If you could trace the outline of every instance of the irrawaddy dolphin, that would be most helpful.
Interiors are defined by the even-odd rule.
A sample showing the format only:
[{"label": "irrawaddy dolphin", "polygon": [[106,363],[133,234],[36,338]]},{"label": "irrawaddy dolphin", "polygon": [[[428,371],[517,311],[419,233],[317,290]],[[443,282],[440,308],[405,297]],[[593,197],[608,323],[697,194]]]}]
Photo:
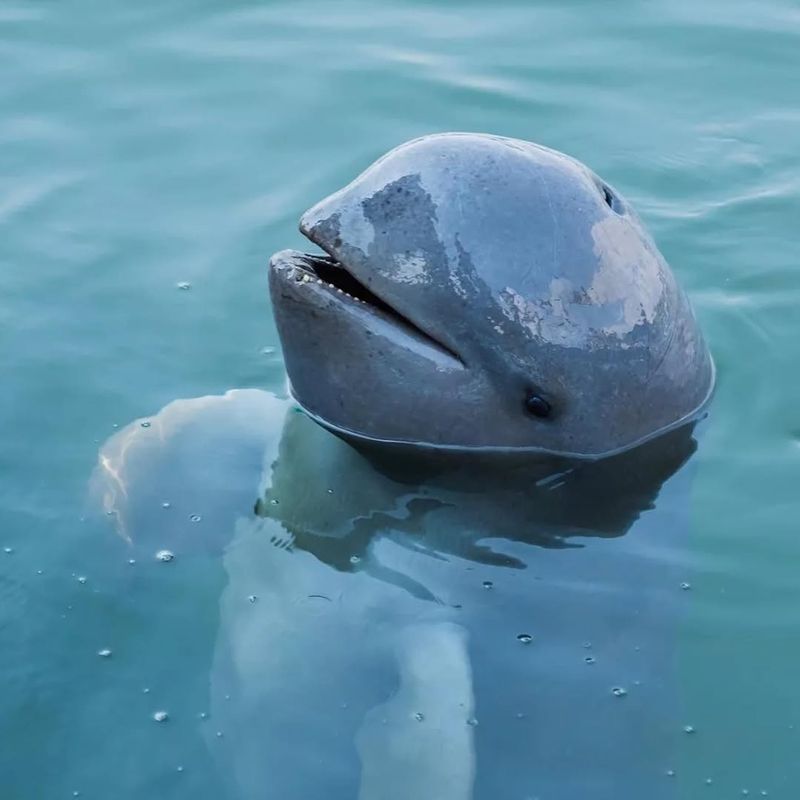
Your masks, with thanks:
[{"label": "irrawaddy dolphin", "polygon": [[[326,255],[279,252],[269,262],[271,296],[294,401],[253,389],[174,402],[146,421],[133,422],[101,447],[95,482],[106,510],[137,563],[164,548],[176,553],[175,584],[152,582],[165,599],[163,612],[142,635],[181,641],[169,658],[169,695],[178,708],[207,708],[210,715],[174,726],[204,739],[212,758],[192,766],[204,775],[194,785],[214,798],[292,797],[373,800],[569,797],[674,797],[676,783],[668,774],[686,738],[674,666],[676,624],[688,593],[681,590],[694,426],[714,386],[714,366],[686,297],[632,209],[619,193],[577,161],[537,145],[491,136],[447,133],[404,144],[302,217],[301,229]],[[185,625],[186,592],[217,611],[205,624]]]},{"label": "irrawaddy dolphin", "polygon": [[598,457],[625,450],[693,418],[704,406],[714,383],[713,364],[687,298],[631,206],[616,190],[575,159],[532,143],[480,134],[441,134],[414,140],[388,153],[347,186],[311,208],[301,218],[300,229],[325,255],[283,251],[272,257],[269,274],[273,306],[294,398],[320,423],[355,442],[446,449],[536,450],[579,457]]}]

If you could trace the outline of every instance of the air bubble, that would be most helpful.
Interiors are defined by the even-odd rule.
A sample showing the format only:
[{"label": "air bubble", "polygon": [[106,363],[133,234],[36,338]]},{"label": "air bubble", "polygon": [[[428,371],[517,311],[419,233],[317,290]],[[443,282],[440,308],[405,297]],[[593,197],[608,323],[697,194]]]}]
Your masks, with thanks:
[{"label": "air bubble", "polygon": [[151,427],[151,422],[149,421],[142,421],[139,425],[143,428],[147,428]]},{"label": "air bubble", "polygon": [[163,550],[158,551],[155,555],[156,560],[163,562],[168,562],[172,561],[175,557],[173,552],[164,548]]},{"label": "air bubble", "polygon": [[361,559],[358,555],[354,555],[350,557],[350,563],[355,565],[356,564],[360,563]]},{"label": "air bubble", "polygon": [[7,546],[3,548],[4,553],[8,554],[12,554],[14,551],[12,547]]},{"label": "air bubble", "polygon": [[166,502],[162,502],[161,507],[164,509],[168,509],[172,506],[171,505],[170,503],[165,501]]},{"label": "air bubble", "polygon": [[611,690],[612,695],[616,697],[625,697],[627,694],[627,690],[622,687],[613,687]]},{"label": "air bubble", "polygon": [[87,582],[87,578],[84,576],[78,576],[77,579],[78,582],[82,584],[84,584]]},{"label": "air bubble", "polygon": [[489,590],[493,588],[493,582],[489,580],[482,581],[482,585],[484,589]]},{"label": "air bubble", "polygon": [[591,665],[595,663],[596,659],[592,656],[586,656],[584,659],[585,663]]},{"label": "air bubble", "polygon": [[223,732],[221,731],[217,731],[215,735],[216,735],[217,738],[222,738],[223,736]]},{"label": "air bubble", "polygon": [[112,653],[111,649],[105,648],[98,650],[97,655],[103,658],[107,658],[111,657]]},{"label": "air bubble", "polygon": [[424,714],[420,712],[416,712],[414,715],[415,720],[419,722],[421,722],[425,720]]},{"label": "air bubble", "polygon": [[690,590],[691,588],[691,584],[687,582],[683,582],[680,584],[680,588],[685,591]]},{"label": "air bubble", "polygon": [[478,726],[478,721],[476,718],[472,717],[467,720],[467,724],[472,727],[474,727]]},{"label": "air bubble", "polygon": [[694,734],[696,731],[695,727],[691,725],[685,725],[683,729],[683,731],[687,734]]},{"label": "air bubble", "polygon": [[186,281],[181,281],[176,284],[176,286],[179,290],[183,290],[185,291],[191,289],[191,283]]},{"label": "air bubble", "polygon": [[518,634],[517,639],[520,643],[525,644],[530,644],[533,638],[530,634],[524,633],[520,633],[522,634]]},{"label": "air bubble", "polygon": [[197,523],[201,521],[202,517],[198,514],[192,514],[189,518],[193,523]]},{"label": "air bubble", "polygon": [[166,722],[169,718],[168,712],[164,710],[161,710],[154,712],[153,717],[154,721],[159,722]]},{"label": "air bubble", "polygon": [[131,565],[135,565],[136,562],[135,559],[132,558],[128,560],[128,564]]},{"label": "air bubble", "polygon": [[250,603],[254,603],[257,602],[257,596],[253,594],[252,594],[248,596],[248,599]]}]

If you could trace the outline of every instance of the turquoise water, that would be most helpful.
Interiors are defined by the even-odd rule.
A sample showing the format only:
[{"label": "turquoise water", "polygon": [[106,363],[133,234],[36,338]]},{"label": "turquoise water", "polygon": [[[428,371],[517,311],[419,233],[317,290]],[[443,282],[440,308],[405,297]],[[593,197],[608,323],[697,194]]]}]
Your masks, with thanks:
[{"label": "turquoise water", "polygon": [[[798,300],[800,10],[791,2],[585,2],[97,3],[1,3],[0,7],[0,356],[5,388],[0,405],[0,796],[9,800],[64,797],[171,798],[577,798],[799,796],[800,700],[796,675],[800,605],[797,480],[800,457]],[[515,518],[498,487],[472,492],[381,474],[291,410],[266,288],[266,259],[277,248],[304,246],[295,226],[300,213],[396,143],[439,130],[478,130],[535,140],[578,157],[618,187],[640,212],[694,303],[719,369],[718,391],[694,453],[657,494],[609,511],[593,484],[544,518]],[[235,387],[261,390],[204,402]],[[176,554],[170,563],[153,558],[164,547]]]}]

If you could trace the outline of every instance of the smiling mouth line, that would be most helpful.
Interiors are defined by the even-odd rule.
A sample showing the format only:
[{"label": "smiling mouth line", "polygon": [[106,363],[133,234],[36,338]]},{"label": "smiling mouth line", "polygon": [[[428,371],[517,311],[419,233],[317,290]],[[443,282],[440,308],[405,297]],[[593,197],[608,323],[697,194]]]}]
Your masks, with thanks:
[{"label": "smiling mouth line", "polygon": [[[292,264],[294,271],[293,280],[300,284],[315,284],[329,295],[350,307],[351,312],[355,307],[367,313],[376,314],[405,333],[419,339],[464,366],[462,358],[455,352],[388,303],[355,277],[344,264],[329,254],[315,254],[292,252]],[[353,301],[356,305],[351,305],[347,300]]]}]

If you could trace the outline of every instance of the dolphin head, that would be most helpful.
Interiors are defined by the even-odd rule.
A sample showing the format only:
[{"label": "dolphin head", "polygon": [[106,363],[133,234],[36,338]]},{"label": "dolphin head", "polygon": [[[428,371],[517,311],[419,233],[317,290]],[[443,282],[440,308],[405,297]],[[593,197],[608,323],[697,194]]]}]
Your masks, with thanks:
[{"label": "dolphin head", "polygon": [[576,159],[532,143],[489,135],[452,133],[423,137],[392,150],[347,186],[311,208],[302,217],[299,230],[326,253],[320,256],[282,250],[270,259],[271,297],[293,395],[315,420],[351,441],[461,450],[533,451],[592,458],[622,451],[695,418],[713,389],[714,367],[688,301],[639,219],[621,195]]}]

